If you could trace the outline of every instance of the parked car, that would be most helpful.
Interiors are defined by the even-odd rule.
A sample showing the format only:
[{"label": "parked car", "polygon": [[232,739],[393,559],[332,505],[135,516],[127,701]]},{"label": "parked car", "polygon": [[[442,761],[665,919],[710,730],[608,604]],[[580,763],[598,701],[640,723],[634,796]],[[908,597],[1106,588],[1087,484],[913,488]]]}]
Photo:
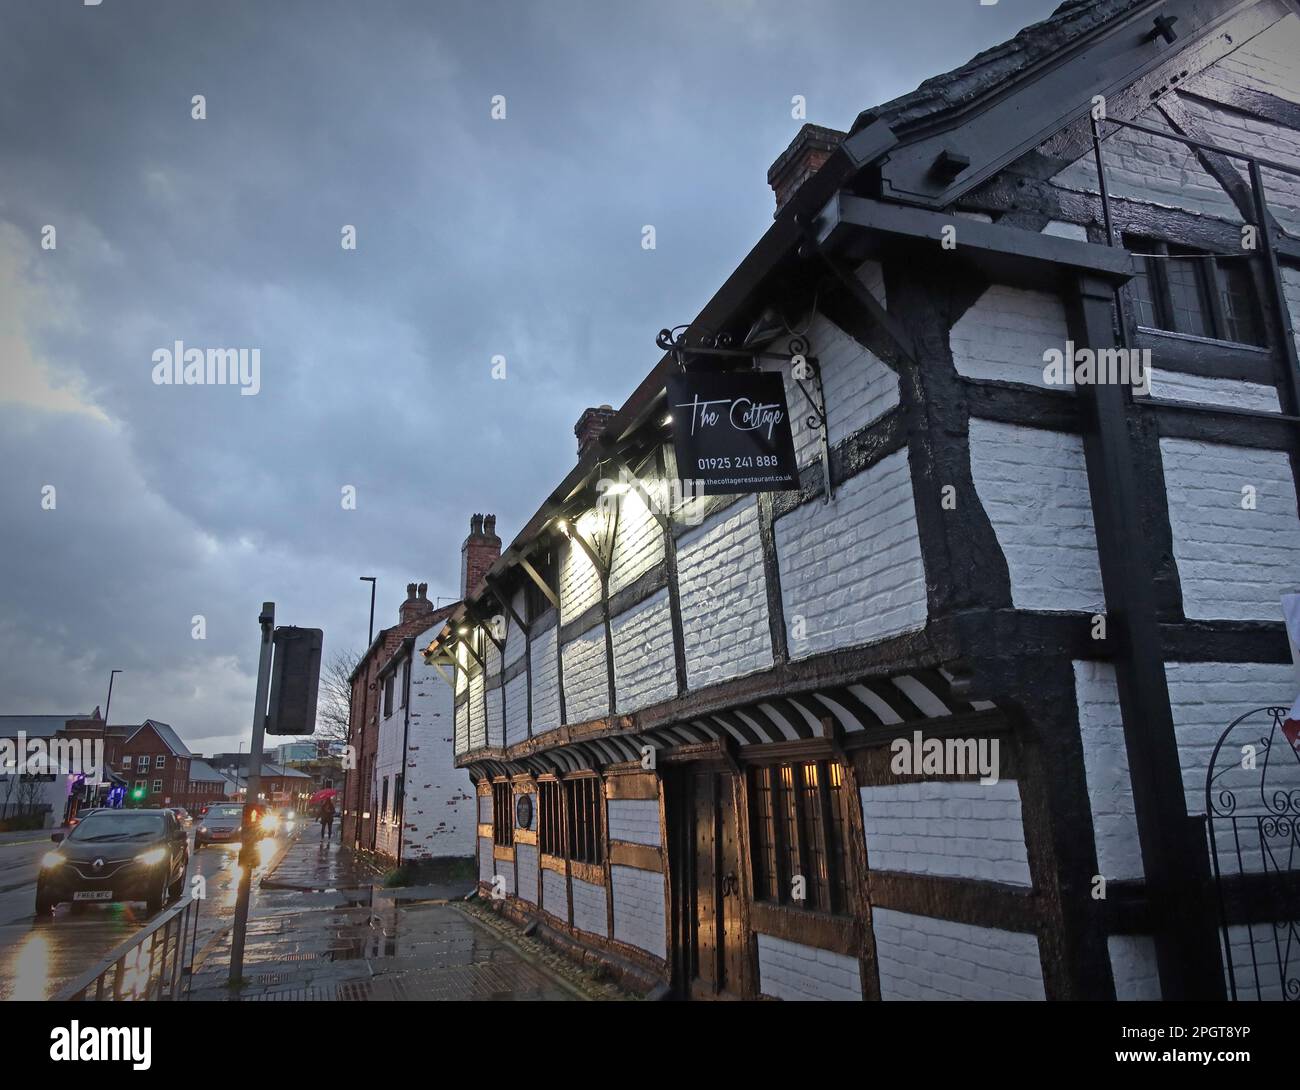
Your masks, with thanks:
[{"label": "parked car", "polygon": [[[213,804],[195,827],[195,851],[201,849],[205,844],[222,843],[236,843],[240,842],[244,807],[240,804]],[[259,824],[258,835],[268,835],[270,830]]]},{"label": "parked car", "polygon": [[84,817],[69,833],[55,832],[51,838],[58,846],[43,857],[36,885],[36,914],[48,914],[60,901],[105,903],[143,900],[151,914],[160,910],[166,900],[178,898],[183,891],[189,856],[187,836],[173,813],[165,809],[135,810],[103,809]]}]

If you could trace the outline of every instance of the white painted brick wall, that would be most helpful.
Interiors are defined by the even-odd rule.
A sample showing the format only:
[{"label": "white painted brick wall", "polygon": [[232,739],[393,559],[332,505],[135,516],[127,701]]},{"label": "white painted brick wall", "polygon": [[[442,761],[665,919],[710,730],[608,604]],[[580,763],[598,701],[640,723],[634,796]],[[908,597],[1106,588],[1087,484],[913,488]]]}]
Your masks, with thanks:
[{"label": "white painted brick wall", "polygon": [[977,494],[988,515],[1008,563],[1013,603],[1019,609],[1100,611],[1105,608],[1082,439],[1075,435],[972,418],[970,422],[971,467]]},{"label": "white painted brick wall", "polygon": [[1116,998],[1121,1001],[1159,1001],[1162,995],[1159,981],[1154,940],[1149,936],[1127,935],[1110,935],[1107,940],[1108,951],[1116,992]]},{"label": "white painted brick wall", "polygon": [[1032,885],[1027,859],[1018,783],[1012,779],[985,786],[977,782],[923,781],[860,788],[868,858],[871,869],[1000,882],[1026,886]]},{"label": "white painted brick wall", "polygon": [[1108,663],[1075,660],[1073,664],[1077,705],[1085,770],[1099,870],[1108,880],[1141,878],[1143,874],[1127,755],[1114,666]]},{"label": "white painted brick wall", "polygon": [[[1296,170],[1300,170],[1300,143],[1294,130],[1239,112],[1190,98],[1183,98],[1183,104],[1209,142],[1233,148],[1246,154],[1282,163]],[[1300,178],[1262,165],[1261,170],[1270,211],[1284,229],[1293,234],[1300,228]],[[1249,180],[1247,163],[1231,161],[1246,184]]]},{"label": "white painted brick wall", "polygon": [[1192,403],[1223,406],[1273,412],[1281,412],[1276,387],[1241,381],[1205,377],[1164,370],[1153,365],[1151,369],[1151,394],[1152,398]]},{"label": "white painted brick wall", "polygon": [[467,670],[471,660],[464,644],[457,644],[455,650],[456,661],[458,665],[455,674],[457,696],[468,690],[468,679]]},{"label": "white painted brick wall", "polygon": [[1084,242],[1088,241],[1087,228],[1081,224],[1054,220],[1050,220],[1042,229],[1040,233]]},{"label": "white painted brick wall", "polygon": [[[579,545],[572,543],[562,551],[559,581],[562,622],[567,623],[600,601],[600,586],[599,575],[591,560]],[[591,534],[584,534],[587,540],[591,541]]]},{"label": "white painted brick wall", "polygon": [[1300,105],[1300,81],[1297,77],[1295,58],[1300,55],[1300,19],[1294,14],[1289,14],[1260,34],[1250,39],[1211,67],[1210,72],[1218,72],[1267,93]]},{"label": "white painted brick wall", "polygon": [[756,501],[750,497],[707,520],[678,541],[679,594],[683,619],[688,685],[694,689],[770,667],[773,662],[763,569],[756,560],[761,554]]},{"label": "white painted brick wall", "polygon": [[927,616],[926,584],[906,450],[901,450],[840,485],[831,504],[808,503],[775,521],[775,534],[790,655],[794,660],[832,649],[864,643],[924,627]]},{"label": "white painted brick wall", "polygon": [[[797,328],[807,328],[808,354],[818,357],[827,413],[828,441],[832,447],[897,405],[899,400],[897,375],[873,354],[824,316],[818,314],[810,323],[801,318]],[[820,459],[820,429],[808,427],[806,421],[812,411],[803,392],[792,377],[789,363],[768,360],[761,363],[765,370],[780,371],[783,376],[797,461],[802,467]],[[776,349],[786,351],[787,336],[776,341]],[[804,386],[815,389],[806,379]]]},{"label": "white painted brick wall", "polygon": [[856,958],[758,933],[757,940],[761,994],[785,1000],[801,1001],[814,1000],[845,1001],[860,1001],[862,997],[860,966]]},{"label": "white painted brick wall", "polygon": [[521,673],[506,684],[504,693],[506,713],[506,745],[513,745],[527,738],[528,722],[528,711],[527,702],[528,694],[526,673]]},{"label": "white painted brick wall", "polygon": [[654,846],[660,846],[659,805],[656,799],[609,799],[608,804],[608,834],[610,839]]},{"label": "white painted brick wall", "polygon": [[468,705],[461,705],[455,709],[455,747],[457,754],[465,753],[469,750]]},{"label": "white painted brick wall", "polygon": [[533,640],[530,651],[532,676],[532,718],[534,735],[539,735],[560,726],[558,671],[556,652],[557,629],[553,627]]},{"label": "white painted brick wall", "polygon": [[478,846],[479,880],[490,884],[496,871],[493,855],[493,843],[490,838],[478,837]]},{"label": "white painted brick wall", "polygon": [[879,908],[872,911],[882,999],[933,1000],[1043,1000],[1045,995],[1036,935],[982,927]]},{"label": "white painted brick wall", "polygon": [[537,902],[538,862],[538,850],[536,845],[517,843],[515,847],[518,885],[517,896],[533,905]]},{"label": "white painted brick wall", "polygon": [[[1230,948],[1238,1001],[1278,1002],[1283,1000],[1283,989],[1275,944],[1277,940],[1272,924],[1264,921],[1250,926],[1234,925],[1229,928]],[[1225,992],[1230,995],[1225,952],[1222,935],[1220,931],[1220,955],[1225,957],[1224,966]],[[1291,947],[1288,978],[1294,980],[1294,946]]]},{"label": "white painted brick wall", "polygon": [[619,714],[626,714],[677,695],[669,592],[666,588],[636,606],[611,619],[615,667],[616,708]]},{"label": "white painted brick wall", "polygon": [[566,880],[563,874],[549,869],[542,869],[542,909],[567,922],[568,916],[567,889]]},{"label": "white painted brick wall", "polygon": [[493,796],[490,794],[481,794],[477,796],[478,824],[489,824],[493,822]]},{"label": "white painted brick wall", "polygon": [[[1281,621],[1280,594],[1296,590],[1297,575],[1300,571],[1300,525],[1294,481],[1285,452],[1244,448],[1164,437],[1160,443],[1176,559],[1187,617],[1197,619],[1245,619]],[[1243,509],[1243,486],[1254,487],[1256,510]]]},{"label": "white painted brick wall", "polygon": [[452,689],[433,666],[426,665],[417,653],[412,667],[410,710],[407,743],[403,840],[403,858],[408,860],[452,856],[468,858],[474,853],[475,827],[475,790],[467,771],[454,767]]},{"label": "white painted brick wall", "polygon": [[[1165,667],[1188,814],[1205,813],[1204,791],[1206,774],[1213,747],[1230,722],[1251,709],[1272,705],[1288,706],[1296,698],[1293,668],[1288,664],[1170,662]],[[1087,781],[1100,869],[1107,878],[1141,878],[1143,873],[1114,669],[1107,664],[1075,663],[1075,676]],[[1270,773],[1270,783],[1300,789],[1300,766],[1292,765]],[[1223,853],[1220,862],[1226,873],[1236,872],[1236,860]],[[1244,861],[1246,870],[1258,870],[1259,859],[1247,851]]]},{"label": "white painted brick wall", "polygon": [[[1110,195],[1170,207],[1182,208],[1236,222],[1242,221],[1235,206],[1215,180],[1201,167],[1193,152],[1174,139],[1154,136],[1131,130],[1120,130],[1103,141],[1103,153]],[[1094,152],[1090,151],[1051,179],[1053,183],[1067,189],[1096,194],[1098,189]],[[1142,125],[1170,132],[1163,115],[1154,106],[1135,118]]]},{"label": "white painted brick wall", "polygon": [[484,676],[481,670],[476,670],[470,679],[469,690],[469,736],[471,749],[476,749],[486,744],[486,722],[484,712]]},{"label": "white painted brick wall", "polygon": [[502,655],[497,649],[495,643],[485,637],[483,641],[484,647],[481,653],[485,664],[484,676],[490,678],[500,674],[502,667]]},{"label": "white painted brick wall", "polygon": [[1300,353],[1300,270],[1289,266],[1282,266],[1281,270],[1284,294],[1290,317],[1290,323],[1297,349]]},{"label": "white painted brick wall", "polygon": [[573,926],[580,930],[608,938],[607,899],[605,885],[599,885],[574,878],[571,879],[573,902]]},{"label": "white painted brick wall", "polygon": [[615,939],[646,951],[660,958],[666,958],[666,932],[664,902],[664,879],[661,873],[614,864],[611,868],[614,928]]},{"label": "white painted brick wall", "polygon": [[501,686],[485,691],[488,744],[499,747],[504,745],[504,694]]},{"label": "white painted brick wall", "polygon": [[[509,666],[523,658],[526,651],[526,634],[514,621],[508,612],[506,618],[507,630],[505,651],[503,660],[505,665]],[[521,590],[512,596],[512,607],[515,613],[523,618],[525,607],[525,596]]]},{"label": "white painted brick wall", "polygon": [[592,719],[604,717],[609,714],[609,700],[605,632],[603,624],[598,624],[582,635],[563,645],[563,675],[565,695],[565,709],[568,723],[580,723]]},{"label": "white painted brick wall", "polygon": [[619,515],[610,574],[610,594],[617,593],[631,583],[665,559],[663,530],[648,508],[640,493],[634,489],[618,497]]},{"label": "white painted brick wall", "polygon": [[1068,334],[1064,304],[1058,295],[996,284],[990,286],[953,326],[949,340],[955,368],[963,376],[980,379],[1009,381],[1043,387],[1044,352],[1052,348],[1064,351]]}]

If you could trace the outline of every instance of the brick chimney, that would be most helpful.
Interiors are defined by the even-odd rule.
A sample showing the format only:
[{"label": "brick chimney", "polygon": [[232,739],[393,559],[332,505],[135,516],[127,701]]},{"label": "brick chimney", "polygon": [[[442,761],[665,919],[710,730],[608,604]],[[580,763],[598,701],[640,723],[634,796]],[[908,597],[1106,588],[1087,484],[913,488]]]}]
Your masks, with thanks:
[{"label": "brick chimney", "polygon": [[402,604],[399,610],[400,621],[404,623],[433,611],[433,607],[427,598],[427,583],[416,584],[412,583],[407,585],[407,598]]},{"label": "brick chimney", "polygon": [[580,458],[585,451],[604,431],[610,420],[616,415],[616,411],[609,404],[589,408],[585,409],[574,429],[578,442],[578,454]]},{"label": "brick chimney", "polygon": [[476,513],[471,517],[469,534],[462,546],[461,589],[462,599],[477,588],[486,573],[501,554],[501,541],[496,532],[496,518],[494,514],[483,515]]},{"label": "brick chimney", "polygon": [[817,172],[836,149],[847,134],[841,131],[807,123],[803,126],[788,147],[769,168],[767,179],[775,194],[778,213],[807,179]]}]

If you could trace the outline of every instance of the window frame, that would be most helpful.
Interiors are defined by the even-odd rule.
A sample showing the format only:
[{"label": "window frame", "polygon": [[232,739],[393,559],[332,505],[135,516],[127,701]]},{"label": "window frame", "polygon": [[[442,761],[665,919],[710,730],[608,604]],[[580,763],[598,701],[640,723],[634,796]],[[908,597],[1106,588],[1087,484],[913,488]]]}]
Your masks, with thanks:
[{"label": "window frame", "polygon": [[493,827],[493,842],[495,846],[509,847],[514,845],[513,788],[509,780],[492,783]]},{"label": "window frame", "polygon": [[538,782],[537,815],[536,822],[539,848],[542,854],[589,866],[602,866],[606,863],[604,799],[601,776],[578,775],[561,780],[543,780]]},{"label": "window frame", "polygon": [[[1229,319],[1224,303],[1225,290],[1219,272],[1230,267],[1219,260],[1224,257],[1230,262],[1244,261],[1249,276],[1249,256],[1222,255],[1177,242],[1141,235],[1124,233],[1123,240],[1124,247],[1143,262],[1143,279],[1148,286],[1151,307],[1157,325],[1147,325],[1135,314],[1135,322],[1140,330],[1161,334],[1168,334],[1259,349],[1270,349],[1269,332],[1262,302],[1255,289],[1254,277],[1250,277],[1250,302],[1252,312],[1247,319],[1254,325],[1257,340],[1241,340],[1230,336]],[[1177,310],[1169,275],[1169,261],[1184,259],[1193,271],[1197,291],[1203,307],[1203,320],[1210,332],[1198,333],[1178,328],[1175,317]],[[1144,301],[1136,295],[1136,279],[1128,285],[1129,300],[1138,308]]]}]

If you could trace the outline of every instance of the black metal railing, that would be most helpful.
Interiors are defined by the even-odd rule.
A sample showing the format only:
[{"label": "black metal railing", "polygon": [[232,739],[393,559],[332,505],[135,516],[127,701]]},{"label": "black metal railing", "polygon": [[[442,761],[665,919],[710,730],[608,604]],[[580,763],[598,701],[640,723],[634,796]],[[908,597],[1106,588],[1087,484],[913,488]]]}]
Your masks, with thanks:
[{"label": "black metal railing", "polygon": [[112,951],[99,965],[63,987],[51,998],[56,1001],[170,1001],[188,998],[197,936],[200,900],[187,896]]}]

